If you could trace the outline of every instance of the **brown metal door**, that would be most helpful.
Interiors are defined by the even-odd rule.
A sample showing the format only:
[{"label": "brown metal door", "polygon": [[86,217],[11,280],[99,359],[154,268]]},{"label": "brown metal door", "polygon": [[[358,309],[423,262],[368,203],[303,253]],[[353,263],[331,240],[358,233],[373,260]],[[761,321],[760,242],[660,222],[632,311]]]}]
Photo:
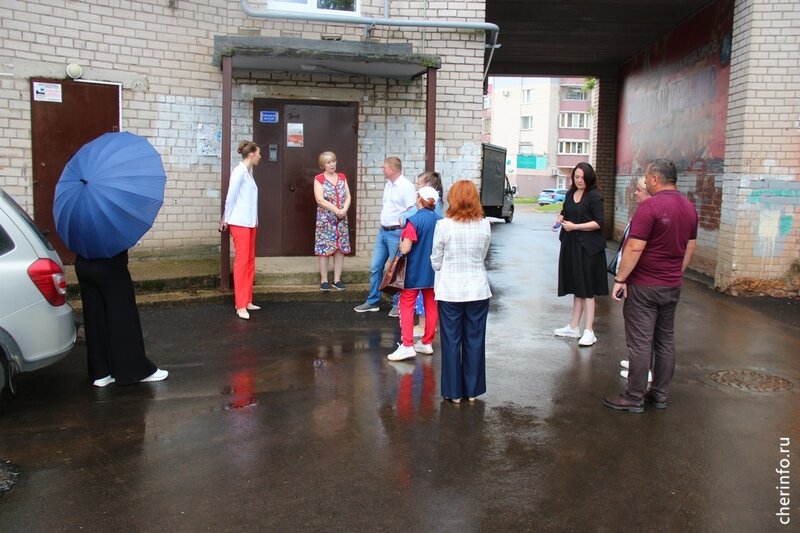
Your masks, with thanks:
[{"label": "brown metal door", "polygon": [[295,101],[256,99],[254,103],[254,141],[261,147],[262,159],[254,174],[259,188],[259,225],[256,248],[258,256],[313,256],[316,208],[313,187],[313,177],[321,172],[318,165],[318,155],[324,151],[334,151],[337,156],[337,171],[346,175],[352,198],[348,216],[351,245],[355,249],[355,236],[357,140],[357,103]]},{"label": "brown metal door", "polygon": [[120,89],[118,85],[46,79],[31,79],[31,129],[32,143],[34,220],[39,228],[47,233],[50,241],[66,264],[73,264],[75,254],[68,250],[57,234],[52,212],[55,186],[67,162],[84,144],[105,133],[119,130]]}]

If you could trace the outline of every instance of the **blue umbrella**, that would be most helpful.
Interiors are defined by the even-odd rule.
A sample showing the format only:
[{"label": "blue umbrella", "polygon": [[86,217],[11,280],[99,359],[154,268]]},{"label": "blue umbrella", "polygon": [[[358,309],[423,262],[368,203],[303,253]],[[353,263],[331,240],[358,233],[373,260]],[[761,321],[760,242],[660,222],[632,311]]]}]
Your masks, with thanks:
[{"label": "blue umbrella", "polygon": [[108,258],[130,248],[150,229],[163,202],[166,175],[159,154],[146,139],[128,132],[116,132],[105,134],[84,145],[68,162],[56,186],[53,211],[57,232],[68,248],[85,258]]}]

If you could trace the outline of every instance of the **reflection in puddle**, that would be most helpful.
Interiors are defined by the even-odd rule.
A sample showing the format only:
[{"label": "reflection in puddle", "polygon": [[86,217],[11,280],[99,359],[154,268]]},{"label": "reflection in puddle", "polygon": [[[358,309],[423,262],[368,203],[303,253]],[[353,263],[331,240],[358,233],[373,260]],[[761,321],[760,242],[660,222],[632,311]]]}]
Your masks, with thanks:
[{"label": "reflection in puddle", "polygon": [[225,404],[224,408],[227,410],[231,410],[242,409],[248,407],[257,406],[258,402],[255,396],[253,396],[248,398],[244,398]]},{"label": "reflection in puddle", "polygon": [[254,392],[254,379],[251,372],[237,372],[232,377],[232,386],[222,388],[222,394],[227,395],[233,395],[234,399],[223,407],[227,410],[236,410],[256,406],[258,402]]},{"label": "reflection in puddle", "polygon": [[331,438],[341,433],[347,425],[350,414],[349,398],[343,391],[347,388],[342,385],[347,379],[348,369],[342,366],[343,358],[343,351],[341,343],[334,343],[329,345],[321,345],[317,347],[317,354],[313,361],[314,375],[314,394],[317,404],[313,409],[311,416],[311,428],[316,436],[324,438]]},{"label": "reflection in puddle", "polygon": [[434,398],[436,387],[436,380],[433,366],[427,362],[420,365],[408,362],[390,362],[387,364],[397,372],[399,380],[394,411],[399,421],[408,422],[414,420],[415,410],[422,419],[428,419],[432,417],[434,410]]}]

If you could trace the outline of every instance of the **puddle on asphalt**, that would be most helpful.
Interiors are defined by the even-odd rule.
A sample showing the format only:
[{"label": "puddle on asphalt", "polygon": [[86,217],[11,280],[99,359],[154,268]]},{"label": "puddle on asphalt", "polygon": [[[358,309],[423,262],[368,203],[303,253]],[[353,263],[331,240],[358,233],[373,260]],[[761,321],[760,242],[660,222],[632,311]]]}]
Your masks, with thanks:
[{"label": "puddle on asphalt", "polygon": [[223,406],[225,410],[238,410],[258,405],[258,401],[255,394],[254,377],[252,372],[236,372],[231,376],[232,384],[227,386],[222,387],[220,391],[222,395],[229,395],[235,398]]}]

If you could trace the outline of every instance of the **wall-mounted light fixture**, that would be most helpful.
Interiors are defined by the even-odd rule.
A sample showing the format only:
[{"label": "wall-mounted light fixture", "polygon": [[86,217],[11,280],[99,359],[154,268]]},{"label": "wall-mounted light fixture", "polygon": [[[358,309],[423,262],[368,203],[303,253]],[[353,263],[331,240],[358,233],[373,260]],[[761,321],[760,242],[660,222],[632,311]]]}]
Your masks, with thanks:
[{"label": "wall-mounted light fixture", "polygon": [[82,75],[82,70],[81,66],[76,63],[69,63],[66,68],[66,73],[69,78],[74,79],[79,79]]}]

